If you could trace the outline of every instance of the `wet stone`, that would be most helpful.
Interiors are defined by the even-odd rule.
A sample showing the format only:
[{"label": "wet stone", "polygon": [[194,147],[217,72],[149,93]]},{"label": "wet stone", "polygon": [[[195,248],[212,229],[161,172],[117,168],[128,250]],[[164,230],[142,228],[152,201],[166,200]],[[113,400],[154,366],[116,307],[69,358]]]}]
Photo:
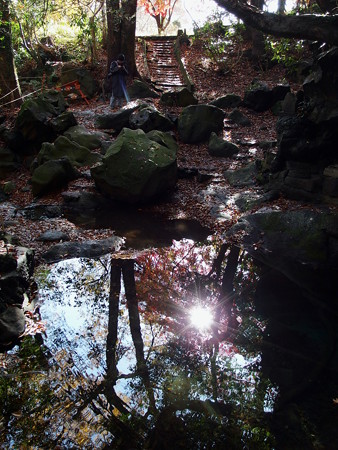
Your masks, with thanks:
[{"label": "wet stone", "polygon": [[70,239],[68,235],[65,233],[61,231],[57,230],[48,230],[40,235],[38,238],[39,241],[47,242],[58,241],[67,241]]}]

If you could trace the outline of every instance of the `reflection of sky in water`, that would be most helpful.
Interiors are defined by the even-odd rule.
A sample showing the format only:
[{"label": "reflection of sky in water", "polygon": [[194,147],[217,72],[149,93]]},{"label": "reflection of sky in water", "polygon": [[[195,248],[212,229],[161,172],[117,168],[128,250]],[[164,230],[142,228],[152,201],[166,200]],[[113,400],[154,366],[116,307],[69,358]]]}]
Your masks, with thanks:
[{"label": "reflection of sky in water", "polygon": [[[81,374],[92,379],[101,379],[105,376],[106,366],[106,344],[108,321],[108,312],[110,256],[95,260],[85,259],[71,259],[51,265],[47,281],[39,290],[39,299],[41,316],[46,323],[47,331],[44,342],[54,356],[65,351],[73,365],[73,372]],[[232,372],[233,384],[227,388],[230,394],[237,394],[237,387],[240,386],[239,391],[245,390],[247,399],[254,398],[257,380],[253,375],[252,367],[260,362],[259,354],[247,356],[239,351],[235,352],[224,342],[225,353],[220,351],[216,362],[222,370]],[[136,362],[135,352],[129,326],[129,319],[122,277],[119,307],[118,330],[118,361],[117,368],[120,375],[127,375],[135,372]],[[161,325],[154,323],[150,324],[145,320],[142,312],[146,307],[146,301],[140,304],[141,330],[144,343],[144,353],[146,359],[151,345],[153,351],[167,345],[174,336],[171,332],[162,333]],[[116,383],[116,394],[128,399],[130,407],[137,407],[138,394],[133,392],[130,379],[121,377]],[[198,330],[194,332],[185,305],[180,307],[188,323],[183,330],[210,338],[210,334]],[[184,265],[182,257],[185,253],[181,242],[175,241],[172,247],[177,253],[176,257]],[[198,252],[195,258],[202,273],[207,273],[209,269],[208,264]],[[202,400],[208,397],[204,391],[195,386],[192,393]],[[265,402],[265,410],[271,410],[273,402],[267,394]],[[173,377],[190,376],[178,367],[177,373],[172,373]],[[159,401],[162,397],[162,391],[158,389],[155,396]],[[194,242],[186,240],[186,245],[193,246]],[[173,365],[168,370],[176,370]]]},{"label": "reflection of sky in water", "polygon": [[48,285],[39,290],[40,313],[46,324],[46,335],[44,339],[45,344],[51,351],[55,355],[61,348],[71,352],[71,356],[76,367],[89,376],[96,377],[104,373],[102,366],[92,357],[94,349],[104,349],[106,336],[103,332],[92,334],[96,323],[100,323],[100,328],[106,329],[107,325],[107,303],[99,308],[95,307],[95,293],[78,286],[78,282],[83,274],[89,283],[98,276],[102,276],[104,269],[100,264],[93,270],[92,263],[86,265],[86,260],[78,259],[71,259],[52,265],[48,280]]}]

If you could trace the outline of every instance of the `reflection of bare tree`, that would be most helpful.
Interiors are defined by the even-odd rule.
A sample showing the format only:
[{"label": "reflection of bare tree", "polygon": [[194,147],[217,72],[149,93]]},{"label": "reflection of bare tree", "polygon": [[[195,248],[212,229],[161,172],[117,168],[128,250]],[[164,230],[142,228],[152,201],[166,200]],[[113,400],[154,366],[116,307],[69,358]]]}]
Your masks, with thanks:
[{"label": "reflection of bare tree", "polygon": [[231,246],[231,248],[227,260],[227,264],[224,270],[222,280],[222,292],[223,296],[227,302],[233,297],[234,279],[236,272],[238,264],[238,260],[240,252],[240,248],[236,246]]},{"label": "reflection of bare tree", "polygon": [[[214,313],[215,317],[220,317],[224,315],[228,316],[228,328],[233,326],[232,316],[230,313],[230,306],[233,299],[234,291],[234,279],[238,265],[238,260],[240,252],[240,248],[232,245],[228,254],[226,267],[223,272],[221,283],[219,300],[215,308]],[[210,356],[211,379],[213,398],[216,402],[218,396],[217,365],[216,363],[219,351],[219,342],[223,339],[220,335],[217,321],[214,321],[212,329],[213,337],[213,344]],[[213,264],[209,277],[214,271],[216,274],[218,280],[221,275],[221,266],[229,247],[228,244],[222,244],[219,252]]]},{"label": "reflection of bare tree", "polygon": [[153,391],[151,387],[149,375],[144,355],[144,346],[141,332],[140,317],[139,318],[138,302],[136,294],[134,264],[134,260],[123,260],[122,269],[123,278],[125,287],[125,291],[127,300],[127,304],[130,322],[130,328],[133,341],[135,348],[137,364],[137,370],[142,378],[147,391],[150,404],[150,410],[153,414],[155,411],[155,403]]},{"label": "reflection of bare tree", "polygon": [[110,287],[109,298],[108,329],[106,353],[107,371],[107,387],[116,385],[117,374],[116,348],[118,336],[118,324],[119,302],[119,298],[121,287],[121,268],[120,261],[112,258],[111,261]]},{"label": "reflection of bare tree", "polygon": [[149,374],[144,355],[144,345],[141,330],[141,326],[136,292],[134,268],[134,259],[112,258],[111,263],[110,289],[109,300],[109,310],[108,329],[106,354],[107,364],[106,387],[106,394],[108,401],[116,407],[122,412],[128,411],[122,401],[115,393],[114,387],[118,378],[117,361],[116,353],[118,337],[119,298],[121,290],[121,273],[123,278],[129,316],[131,334],[135,349],[136,357],[136,370],[133,376],[139,375],[142,379],[148,395],[151,413],[155,411],[155,405],[154,394],[151,386]]}]

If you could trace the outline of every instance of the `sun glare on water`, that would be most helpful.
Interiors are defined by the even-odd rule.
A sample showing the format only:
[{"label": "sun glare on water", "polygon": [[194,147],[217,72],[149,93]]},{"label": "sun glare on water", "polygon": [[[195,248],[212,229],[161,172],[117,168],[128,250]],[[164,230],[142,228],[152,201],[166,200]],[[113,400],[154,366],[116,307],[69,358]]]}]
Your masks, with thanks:
[{"label": "sun glare on water", "polygon": [[204,331],[210,328],[213,322],[213,316],[212,312],[209,308],[201,306],[197,306],[193,308],[192,308],[189,315],[190,319],[191,325],[197,329]]}]

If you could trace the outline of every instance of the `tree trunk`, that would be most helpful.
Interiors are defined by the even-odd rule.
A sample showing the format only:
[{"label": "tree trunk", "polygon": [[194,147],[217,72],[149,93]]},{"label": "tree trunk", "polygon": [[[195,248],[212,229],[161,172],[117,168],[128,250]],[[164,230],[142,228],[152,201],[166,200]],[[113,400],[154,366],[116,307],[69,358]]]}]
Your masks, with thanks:
[{"label": "tree trunk", "polygon": [[107,49],[107,16],[106,9],[104,6],[101,11],[102,31],[102,47],[103,49]]},{"label": "tree trunk", "polygon": [[121,51],[121,21],[119,16],[120,8],[120,4],[119,0],[106,0],[107,26],[107,73],[111,63],[117,56]]},{"label": "tree trunk", "polygon": [[90,28],[91,40],[90,38],[91,44],[91,64],[93,65],[97,60],[97,42],[95,28],[95,17],[93,16],[89,18]]},{"label": "tree trunk", "polygon": [[[265,56],[265,41],[264,34],[259,30],[253,27],[248,26],[248,30],[250,34],[250,38],[252,45],[251,58],[254,64],[258,64],[262,61]],[[260,0],[252,0],[251,5],[257,8],[262,11],[264,5],[264,1]]]},{"label": "tree trunk", "polygon": [[132,77],[138,76],[135,58],[135,42],[136,20],[136,14],[137,0],[106,0],[107,16],[107,36],[108,40],[107,47],[107,72],[111,63],[121,53],[125,54],[129,75]]},{"label": "tree trunk", "polygon": [[[1,69],[0,74],[0,95],[2,99],[1,102],[3,105],[21,98],[21,91],[15,68],[13,51],[12,47],[11,30],[9,7],[9,0],[0,0],[0,65]],[[18,101],[13,104],[18,105]],[[5,98],[5,94],[9,94]]]},{"label": "tree trunk", "polygon": [[286,0],[278,0],[278,6],[277,10],[278,14],[284,15],[286,11]]},{"label": "tree trunk", "polygon": [[162,35],[163,29],[163,23],[162,25],[163,20],[161,20],[161,15],[158,15],[154,16],[157,26],[158,34],[158,35]]},{"label": "tree trunk", "polygon": [[314,41],[324,42],[338,46],[338,15],[317,15],[313,14],[297,15],[282,15],[265,12],[264,13],[258,9],[244,2],[236,0],[214,0],[217,4],[235,15],[247,25],[251,26],[265,33],[280,37],[300,39]]},{"label": "tree trunk", "polygon": [[136,65],[135,56],[135,43],[136,21],[137,0],[129,0],[123,3],[124,13],[122,24],[121,37],[121,53],[124,53],[126,58],[128,70],[131,77],[135,77],[139,76]]}]

